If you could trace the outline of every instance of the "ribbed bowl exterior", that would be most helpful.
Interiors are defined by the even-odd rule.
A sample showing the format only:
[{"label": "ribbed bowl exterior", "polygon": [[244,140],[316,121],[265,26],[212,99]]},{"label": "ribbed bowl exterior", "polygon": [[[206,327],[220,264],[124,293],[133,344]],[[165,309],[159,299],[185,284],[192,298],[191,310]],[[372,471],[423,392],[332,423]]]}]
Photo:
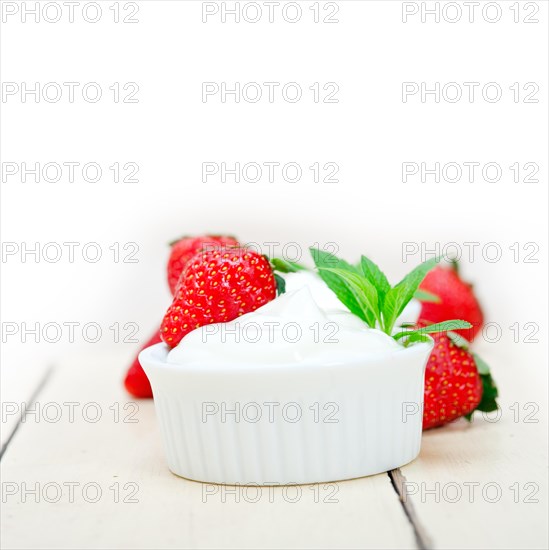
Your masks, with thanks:
[{"label": "ribbed bowl exterior", "polygon": [[167,350],[162,343],[143,350],[140,360],[151,382],[169,467],[173,473],[194,480],[213,483],[270,485],[335,481],[371,475],[401,466],[413,460],[420,452],[424,369],[432,344],[421,344],[363,363],[317,367],[277,367],[188,369],[166,363]]}]

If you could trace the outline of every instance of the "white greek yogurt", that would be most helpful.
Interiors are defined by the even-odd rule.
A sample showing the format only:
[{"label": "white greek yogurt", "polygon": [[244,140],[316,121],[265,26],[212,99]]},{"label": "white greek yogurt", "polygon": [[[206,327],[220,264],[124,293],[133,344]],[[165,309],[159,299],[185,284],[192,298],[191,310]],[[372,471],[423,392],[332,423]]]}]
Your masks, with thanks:
[{"label": "white greek yogurt", "polygon": [[[286,274],[286,293],[256,310],[228,323],[213,324],[199,328],[186,335],[176,347],[168,353],[167,362],[180,365],[205,367],[223,364],[229,366],[258,365],[335,365],[362,359],[374,355],[390,354],[403,349],[394,339],[380,330],[370,328],[359,318],[348,311],[335,295],[316,274],[308,272]],[[403,314],[410,319],[417,314],[413,307]]]}]

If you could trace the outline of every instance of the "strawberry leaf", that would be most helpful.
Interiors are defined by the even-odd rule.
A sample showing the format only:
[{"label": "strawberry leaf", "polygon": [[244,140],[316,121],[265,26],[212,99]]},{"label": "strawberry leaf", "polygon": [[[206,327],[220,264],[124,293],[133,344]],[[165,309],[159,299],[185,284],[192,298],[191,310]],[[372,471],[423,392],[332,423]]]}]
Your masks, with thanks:
[{"label": "strawberry leaf", "polygon": [[320,272],[324,271],[328,271],[340,280],[351,292],[362,310],[365,318],[370,327],[374,328],[377,320],[379,321],[378,293],[375,286],[367,279],[358,273],[344,269],[330,268],[320,268]]},{"label": "strawberry leaf", "polygon": [[270,261],[273,268],[282,273],[293,273],[304,270],[307,270],[307,268],[298,263],[289,261],[281,258],[274,258]]},{"label": "strawberry leaf", "polygon": [[285,281],[283,277],[282,277],[276,273],[274,273],[275,282],[276,282],[277,291],[277,295],[279,296],[285,293],[286,282]]},{"label": "strawberry leaf", "polygon": [[[476,354],[472,354],[478,371],[480,375],[483,388],[482,398],[475,410],[478,410],[482,412],[491,412],[498,409],[497,399],[498,395],[498,389],[490,373],[490,369],[488,365],[481,357]],[[471,421],[474,411],[465,416],[467,420]],[[469,342],[463,338],[465,342],[464,348],[467,349]],[[461,338],[459,335],[451,335],[456,337]],[[449,337],[452,333],[448,333]]]},{"label": "strawberry leaf", "polygon": [[491,375],[489,374],[481,374],[481,378],[483,386],[483,391],[482,398],[479,404],[475,410],[478,410],[484,412],[491,412],[498,409],[498,405],[496,399],[499,395],[497,387]]},{"label": "strawberry leaf", "polygon": [[474,358],[477,369],[480,375],[489,375],[490,373],[490,369],[488,365],[478,354],[474,353],[473,354],[473,358]]}]

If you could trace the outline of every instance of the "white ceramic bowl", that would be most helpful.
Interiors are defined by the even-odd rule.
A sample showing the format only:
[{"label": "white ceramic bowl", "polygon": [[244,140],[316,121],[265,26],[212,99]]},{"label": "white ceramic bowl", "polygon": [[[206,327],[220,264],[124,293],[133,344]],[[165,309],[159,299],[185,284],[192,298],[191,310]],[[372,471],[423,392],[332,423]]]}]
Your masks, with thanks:
[{"label": "white ceramic bowl", "polygon": [[204,482],[228,484],[255,484],[270,485],[337,481],[380,473],[407,464],[419,454],[422,430],[422,411],[424,370],[433,343],[419,343],[384,356],[372,357],[364,361],[335,366],[217,367],[193,368],[167,363],[168,347],[164,344],[157,344],[142,351],[139,358],[151,383],[170,470],[179,476]]}]

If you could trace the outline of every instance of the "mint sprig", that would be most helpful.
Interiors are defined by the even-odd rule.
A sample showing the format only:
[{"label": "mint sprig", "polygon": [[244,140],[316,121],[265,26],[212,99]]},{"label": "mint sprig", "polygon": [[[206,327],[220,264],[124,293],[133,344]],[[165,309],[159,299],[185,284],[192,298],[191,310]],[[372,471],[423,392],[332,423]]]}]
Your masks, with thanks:
[{"label": "mint sprig", "polygon": [[454,320],[434,325],[403,331],[393,334],[396,321],[408,303],[417,295],[419,286],[427,273],[439,262],[441,258],[433,258],[419,265],[394,286],[391,286],[386,276],[376,264],[366,256],[362,256],[359,265],[354,266],[330,253],[312,247],[310,251],[320,276],[328,286],[348,309],[363,320],[372,328],[379,328],[387,334],[394,337],[397,341],[403,339],[403,344],[430,340],[426,334],[472,327],[467,321]]}]

